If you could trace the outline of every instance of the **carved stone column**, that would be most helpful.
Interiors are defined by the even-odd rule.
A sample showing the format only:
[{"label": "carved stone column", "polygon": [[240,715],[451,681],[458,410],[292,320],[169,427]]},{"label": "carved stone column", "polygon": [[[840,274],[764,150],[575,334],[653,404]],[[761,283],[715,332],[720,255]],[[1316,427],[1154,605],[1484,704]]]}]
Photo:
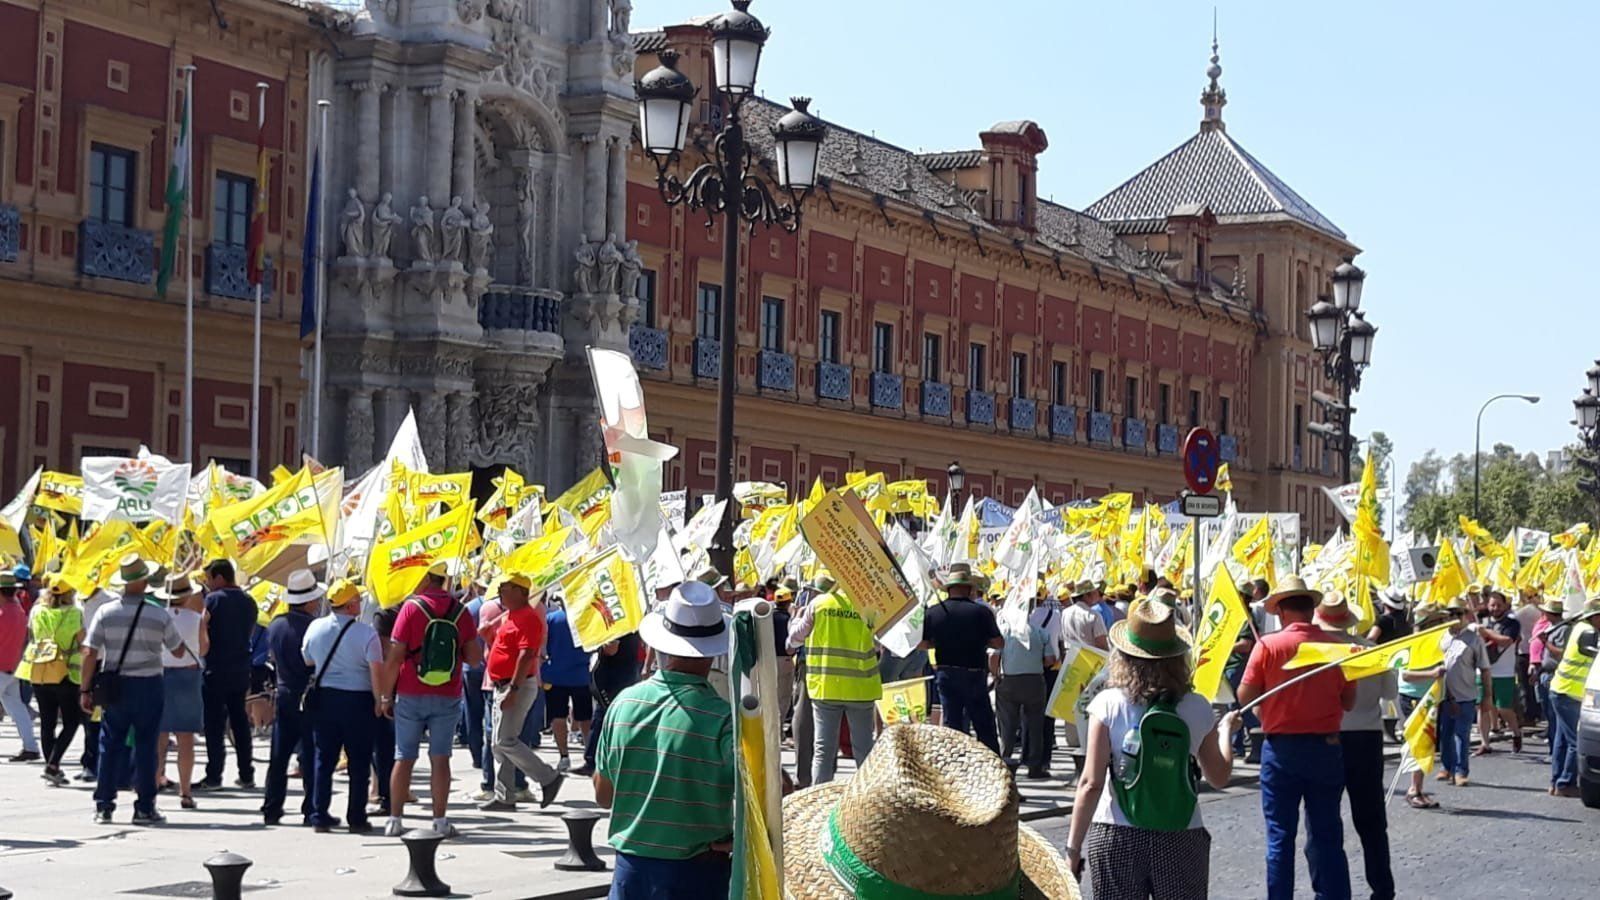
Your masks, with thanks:
[{"label": "carved stone column", "polygon": [[369,81],[354,83],[350,87],[356,94],[356,145],[354,154],[356,165],[355,186],[363,201],[370,204],[376,202],[380,193],[380,156],[378,150],[382,143],[380,106],[381,94],[385,86]]},{"label": "carved stone column", "polygon": [[454,118],[451,106],[451,91],[442,84],[422,88],[422,95],[428,99],[428,138],[426,152],[427,193],[434,208],[439,209],[448,205],[450,197],[452,162],[454,151]]},{"label": "carved stone column", "polygon": [[581,138],[584,148],[584,175],[583,214],[584,232],[591,241],[599,241],[605,239],[606,229],[608,146],[598,135],[585,135]]},{"label": "carved stone column", "polygon": [[446,429],[446,459],[448,471],[461,471],[472,467],[477,429],[475,396],[472,392],[456,391],[448,394],[446,398],[448,425]]},{"label": "carved stone column", "polygon": [[474,137],[476,96],[468,91],[456,91],[454,138],[453,182],[453,195],[462,197],[465,209],[472,209],[474,201],[475,163]]},{"label": "carved stone column", "polygon": [[[609,141],[609,176],[607,214],[607,233],[614,234],[619,241],[624,240],[626,235],[627,196],[626,147],[622,140],[614,138]],[[594,235],[595,240],[602,239],[605,235]]]},{"label": "carved stone column", "polygon": [[443,393],[432,390],[417,391],[416,400],[416,414],[420,440],[431,468],[449,470],[446,434],[449,425],[446,414],[446,399]]},{"label": "carved stone column", "polygon": [[347,415],[346,455],[347,461],[347,473],[357,476],[372,466],[374,461],[375,425],[373,402],[373,390],[365,388],[356,388],[349,391],[346,403]]}]

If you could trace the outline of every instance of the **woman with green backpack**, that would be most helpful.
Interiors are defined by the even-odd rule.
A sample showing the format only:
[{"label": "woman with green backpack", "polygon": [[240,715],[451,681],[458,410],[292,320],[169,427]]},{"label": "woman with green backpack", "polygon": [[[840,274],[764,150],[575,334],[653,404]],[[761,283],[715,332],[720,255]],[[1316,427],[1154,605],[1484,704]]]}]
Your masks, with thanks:
[{"label": "woman with green backpack", "polygon": [[1210,836],[1203,825],[1197,802],[1198,775],[1215,788],[1226,786],[1234,765],[1231,736],[1238,724],[1235,712],[1214,723],[1209,700],[1192,690],[1191,638],[1167,603],[1140,601],[1109,632],[1111,655],[1106,686],[1088,706],[1087,756],[1078,784],[1066,851],[1073,872],[1081,877],[1086,865],[1096,900],[1129,900],[1151,898],[1202,898],[1208,895]]}]

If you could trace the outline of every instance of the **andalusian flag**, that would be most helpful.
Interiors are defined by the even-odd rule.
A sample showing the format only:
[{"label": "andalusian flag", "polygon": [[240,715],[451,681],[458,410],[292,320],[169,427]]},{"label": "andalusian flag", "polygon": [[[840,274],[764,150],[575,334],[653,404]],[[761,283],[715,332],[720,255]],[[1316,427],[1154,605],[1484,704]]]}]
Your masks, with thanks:
[{"label": "andalusian flag", "polygon": [[613,546],[562,577],[566,609],[574,641],[587,652],[593,652],[605,644],[638,630],[645,608],[641,583],[634,565],[624,557],[617,546]]},{"label": "andalusian flag", "polygon": [[1442,664],[1444,657],[1444,636],[1450,625],[1444,624],[1418,633],[1369,648],[1354,643],[1306,643],[1299,645],[1294,656],[1282,667],[1287,670],[1305,668],[1340,661],[1340,668],[1347,680],[1356,680],[1389,671],[1425,669]]},{"label": "andalusian flag", "polygon": [[390,608],[400,603],[415,590],[430,567],[437,563],[460,560],[465,556],[469,533],[474,527],[475,504],[469,502],[375,546],[369,555],[366,574],[366,584],[381,607]]},{"label": "andalusian flag", "polygon": [[173,151],[166,188],[166,213],[162,241],[162,250],[156,283],[157,296],[164,298],[179,255],[179,234],[183,220],[187,214],[192,151],[189,132],[190,98],[186,90],[178,140]]},{"label": "andalusian flag", "polygon": [[1229,577],[1213,577],[1202,618],[1198,625],[1194,643],[1193,685],[1195,690],[1212,703],[1216,702],[1227,660],[1249,617],[1248,611]]}]

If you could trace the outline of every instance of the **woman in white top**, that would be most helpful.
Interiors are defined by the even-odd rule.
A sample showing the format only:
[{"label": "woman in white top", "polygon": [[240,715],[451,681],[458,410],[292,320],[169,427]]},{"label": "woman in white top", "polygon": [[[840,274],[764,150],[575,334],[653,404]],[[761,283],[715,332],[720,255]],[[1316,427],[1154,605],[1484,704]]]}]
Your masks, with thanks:
[{"label": "woman in white top", "polygon": [[171,785],[165,774],[165,762],[170,738],[175,736],[178,749],[178,779],[181,806],[185,809],[196,808],[191,789],[195,757],[195,734],[203,730],[202,658],[209,650],[207,622],[209,614],[204,610],[202,591],[193,585],[187,574],[168,575],[163,586],[151,592],[157,599],[165,601],[187,652],[180,658],[163,649],[163,684],[164,702],[158,753],[162,769],[157,788],[164,789]]},{"label": "woman in white top", "polygon": [[[1086,863],[1096,900],[1160,898],[1205,898],[1208,894],[1210,834],[1204,829],[1191,778],[1193,760],[1213,788],[1225,787],[1233,767],[1231,736],[1238,724],[1235,712],[1214,723],[1209,700],[1191,690],[1190,635],[1176,620],[1172,607],[1160,602],[1138,601],[1110,631],[1111,656],[1106,686],[1088,707],[1087,757],[1078,784],[1066,850],[1070,866],[1080,878]],[[1187,747],[1177,743],[1182,729],[1187,730]],[[1145,714],[1157,707],[1148,724]],[[1106,790],[1108,775],[1114,790]]]}]

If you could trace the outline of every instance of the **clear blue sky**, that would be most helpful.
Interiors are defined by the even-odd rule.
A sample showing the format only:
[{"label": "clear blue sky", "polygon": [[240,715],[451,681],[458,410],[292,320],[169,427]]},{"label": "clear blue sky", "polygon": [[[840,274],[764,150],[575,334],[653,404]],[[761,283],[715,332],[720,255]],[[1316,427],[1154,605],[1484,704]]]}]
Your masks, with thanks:
[{"label": "clear blue sky", "polygon": [[[1504,441],[1540,454],[1575,440],[1572,403],[1600,349],[1600,311],[1589,283],[1600,242],[1594,39],[1600,32],[1600,4],[1581,2],[1351,2],[1328,4],[1227,0],[1217,4],[1228,131],[1364,248],[1358,262],[1368,273],[1363,305],[1378,330],[1372,368],[1357,399],[1357,434],[1385,430],[1395,442],[1399,478],[1426,449],[1471,453],[1477,408],[1489,395],[1512,391],[1542,395],[1542,403],[1497,402],[1484,417],[1483,445]],[[1211,3],[1090,3],[1071,0],[757,0],[751,9],[772,31],[758,85],[768,96],[810,95],[818,114],[901,145],[927,151],[976,147],[978,131],[997,121],[1027,117],[1041,123],[1052,145],[1041,158],[1040,193],[1080,210],[1196,131],[1213,20]],[[635,0],[634,28],[664,24],[727,8],[718,0]]]}]

